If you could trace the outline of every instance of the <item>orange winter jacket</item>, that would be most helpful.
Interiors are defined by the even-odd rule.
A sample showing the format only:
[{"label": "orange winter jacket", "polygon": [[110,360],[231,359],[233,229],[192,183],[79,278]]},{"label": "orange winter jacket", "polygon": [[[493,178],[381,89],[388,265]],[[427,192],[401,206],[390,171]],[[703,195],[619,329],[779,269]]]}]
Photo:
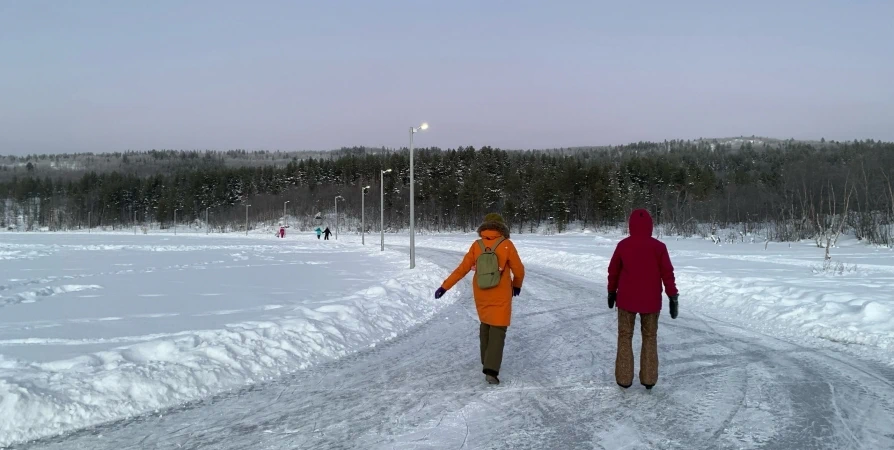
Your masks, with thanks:
[{"label": "orange winter jacket", "polygon": [[[502,271],[500,282],[497,286],[490,289],[482,290],[473,281],[474,298],[479,319],[483,323],[494,326],[510,326],[512,299],[512,287],[521,288],[524,276],[524,268],[514,244],[508,240],[509,234],[508,229],[503,225],[485,223],[479,230],[479,235],[483,240],[485,247],[490,248],[501,238],[506,237],[495,251]],[[477,241],[475,241],[461,263],[441,286],[447,291],[464,278],[474,267],[482,251]]]}]

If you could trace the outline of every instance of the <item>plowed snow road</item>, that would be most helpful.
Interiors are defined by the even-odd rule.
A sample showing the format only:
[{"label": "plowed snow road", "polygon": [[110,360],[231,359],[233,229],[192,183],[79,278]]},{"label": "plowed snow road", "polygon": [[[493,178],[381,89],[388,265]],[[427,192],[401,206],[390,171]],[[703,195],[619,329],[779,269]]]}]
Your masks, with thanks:
[{"label": "plowed snow road", "polygon": [[[30,449],[294,449],[452,448],[487,449],[659,448],[664,449],[885,449],[894,448],[894,369],[831,350],[812,348],[756,333],[693,311],[684,302],[679,320],[663,316],[659,324],[661,379],[652,393],[636,384],[627,392],[615,386],[613,374],[616,326],[616,312],[604,307],[604,281],[559,275],[529,263],[526,285],[514,304],[513,326],[509,328],[501,386],[486,386],[477,361],[477,319],[471,299],[467,293],[425,325],[380,346],[282,379],[159,413],[143,416],[19,446]],[[451,269],[462,256],[455,252],[418,248],[417,254]]]}]

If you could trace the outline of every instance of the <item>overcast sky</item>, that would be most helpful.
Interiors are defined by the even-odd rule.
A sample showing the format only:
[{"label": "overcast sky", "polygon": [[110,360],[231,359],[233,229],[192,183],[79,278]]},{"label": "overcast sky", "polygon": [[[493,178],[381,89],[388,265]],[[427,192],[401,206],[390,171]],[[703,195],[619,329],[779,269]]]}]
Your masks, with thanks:
[{"label": "overcast sky", "polygon": [[506,148],[536,148],[626,143],[639,140],[760,135],[783,138],[894,139],[894,1],[693,1],[464,1],[316,0],[312,1],[68,0],[0,0],[0,154],[168,149],[327,149],[356,145],[397,147],[407,145],[409,127],[427,120],[432,128],[415,138],[419,146],[491,145]]}]

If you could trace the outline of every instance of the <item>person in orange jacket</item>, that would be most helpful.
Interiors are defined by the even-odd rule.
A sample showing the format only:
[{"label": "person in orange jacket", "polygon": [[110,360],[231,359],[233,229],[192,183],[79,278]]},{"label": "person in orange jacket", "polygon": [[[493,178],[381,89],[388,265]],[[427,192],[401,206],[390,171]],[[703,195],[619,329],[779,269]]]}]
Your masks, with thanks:
[{"label": "person in orange jacket", "polygon": [[[520,294],[524,276],[524,266],[513,243],[509,240],[510,232],[500,214],[492,213],[486,216],[484,221],[477,231],[481,239],[475,241],[460,264],[436,291],[435,298],[440,298],[471,271],[477,271],[473,286],[474,298],[479,319],[480,354],[486,381],[490,384],[499,384],[498,377],[502,361],[506,332],[510,323],[511,316],[512,298]],[[496,257],[495,273],[489,275],[476,267],[479,262],[490,265],[489,255],[479,259],[484,253],[493,253]]]}]

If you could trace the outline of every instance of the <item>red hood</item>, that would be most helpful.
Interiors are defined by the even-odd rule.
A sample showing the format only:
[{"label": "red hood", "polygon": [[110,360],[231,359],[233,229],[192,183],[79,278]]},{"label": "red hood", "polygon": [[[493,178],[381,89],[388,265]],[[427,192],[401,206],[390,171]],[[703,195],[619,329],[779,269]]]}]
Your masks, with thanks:
[{"label": "red hood", "polygon": [[639,209],[633,211],[629,219],[629,231],[631,236],[646,237],[651,237],[653,229],[653,221],[651,216],[647,210],[643,209]]}]

